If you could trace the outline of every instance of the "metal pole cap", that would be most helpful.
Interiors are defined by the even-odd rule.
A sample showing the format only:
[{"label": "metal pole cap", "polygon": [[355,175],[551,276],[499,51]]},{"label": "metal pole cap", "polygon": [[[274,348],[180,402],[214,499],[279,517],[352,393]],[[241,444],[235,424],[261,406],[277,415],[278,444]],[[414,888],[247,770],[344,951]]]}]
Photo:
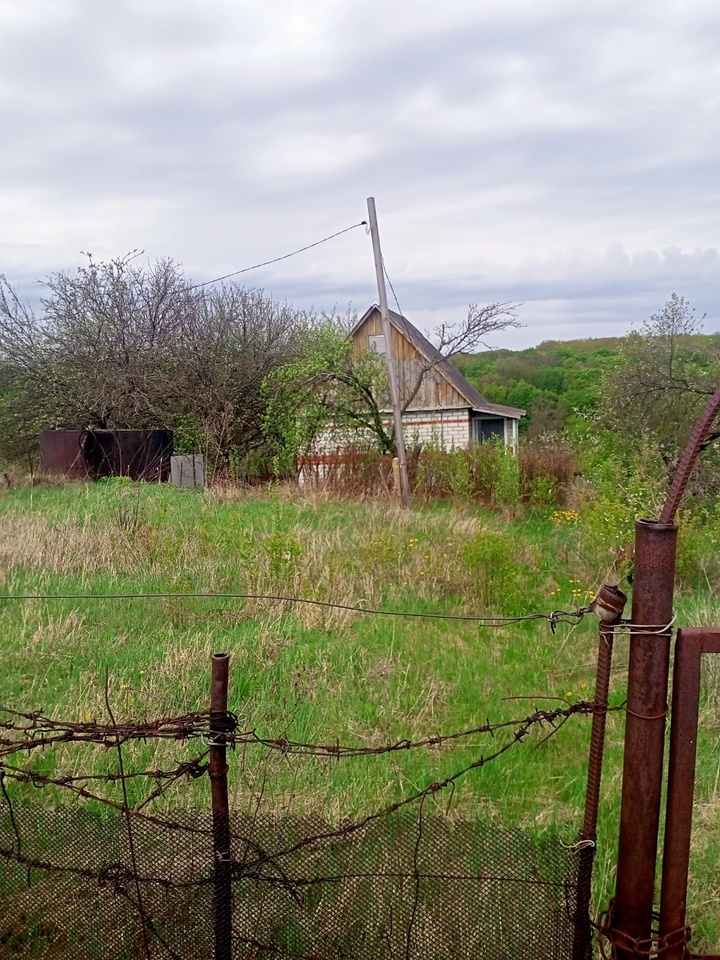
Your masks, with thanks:
[{"label": "metal pole cap", "polygon": [[615,583],[605,583],[589,606],[591,611],[603,621],[610,624],[618,622],[622,615],[628,597],[621,591]]}]

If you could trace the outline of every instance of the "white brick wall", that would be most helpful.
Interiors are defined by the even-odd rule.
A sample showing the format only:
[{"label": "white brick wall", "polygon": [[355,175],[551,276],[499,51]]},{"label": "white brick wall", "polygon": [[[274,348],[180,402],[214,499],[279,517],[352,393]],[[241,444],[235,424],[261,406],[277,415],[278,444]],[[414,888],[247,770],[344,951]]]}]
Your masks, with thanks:
[{"label": "white brick wall", "polygon": [[456,409],[407,412],[403,417],[403,433],[407,447],[412,447],[419,443],[425,447],[430,446],[445,450],[465,448],[470,444],[470,422],[469,409]]},{"label": "white brick wall", "polygon": [[[468,409],[449,409],[445,410],[407,412],[403,417],[403,434],[407,448],[411,448],[418,443],[425,447],[433,446],[439,449],[449,450],[467,447],[470,441],[470,418]],[[347,446],[362,440],[362,432],[355,430],[344,430],[330,426],[318,438],[313,448],[312,455],[320,456],[337,452]],[[392,432],[393,427],[392,420],[388,419],[385,424],[387,430]],[[371,440],[368,434],[367,439]]]},{"label": "white brick wall", "polygon": [[[419,443],[425,448],[430,447],[447,451],[467,448],[472,442],[472,429],[470,408],[407,412],[403,417],[403,432],[407,451]],[[328,470],[326,463],[331,462],[347,448],[362,442],[363,432],[356,430],[327,427],[317,439],[307,459],[308,478],[302,469],[299,477],[301,485],[312,477],[316,480],[324,478]],[[504,425],[504,443],[516,453],[517,449],[518,428],[517,421],[506,419]],[[386,430],[393,431],[392,421],[389,417],[385,422]],[[368,433],[365,438],[374,446],[373,439]]]},{"label": "white brick wall", "polygon": [[[453,408],[442,410],[420,411],[407,411],[403,417],[403,431],[406,447],[410,449],[419,443],[425,448],[430,447],[447,451],[467,448],[473,441],[474,434],[470,408]],[[346,448],[362,442],[364,437],[370,445],[374,446],[374,439],[369,433],[364,435],[360,430],[327,427],[317,439],[310,454],[311,457],[337,454]],[[503,432],[505,445],[516,452],[518,444],[518,424],[516,420],[505,419]],[[391,434],[394,427],[389,416],[384,425]]]}]

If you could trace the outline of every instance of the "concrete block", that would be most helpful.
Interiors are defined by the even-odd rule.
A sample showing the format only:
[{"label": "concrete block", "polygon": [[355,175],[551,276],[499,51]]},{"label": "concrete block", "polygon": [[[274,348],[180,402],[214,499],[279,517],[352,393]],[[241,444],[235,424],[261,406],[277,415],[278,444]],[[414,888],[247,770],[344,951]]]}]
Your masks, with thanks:
[{"label": "concrete block", "polygon": [[198,454],[190,455],[171,456],[171,484],[183,487],[204,487],[205,480],[203,456]]}]

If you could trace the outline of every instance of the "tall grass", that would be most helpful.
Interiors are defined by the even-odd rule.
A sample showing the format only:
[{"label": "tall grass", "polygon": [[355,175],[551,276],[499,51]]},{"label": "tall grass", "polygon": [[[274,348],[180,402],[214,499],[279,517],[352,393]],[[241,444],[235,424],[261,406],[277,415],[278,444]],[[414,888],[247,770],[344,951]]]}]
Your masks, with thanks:
[{"label": "tall grass", "polygon": [[[416,500],[430,503],[444,499],[513,511],[522,503],[538,507],[564,504],[578,467],[570,448],[540,444],[523,446],[518,457],[497,443],[487,443],[464,449],[444,450],[429,448],[413,450],[408,459],[409,480]],[[306,486],[340,495],[366,498],[390,495],[393,489],[392,458],[362,447],[324,458],[322,463],[303,466],[303,480]]]},{"label": "tall grass", "polygon": [[[105,718],[104,685],[107,670],[113,709],[118,718],[147,718],[207,707],[210,653],[224,649],[232,654],[231,706],[243,728],[293,740],[377,744],[460,730],[531,713],[535,708],[592,696],[597,625],[589,620],[553,635],[544,623],[515,624],[492,630],[471,622],[393,619],[279,601],[188,599],[107,601],[5,601],[0,604],[5,669],[0,677],[0,703],[65,719]],[[566,481],[571,507],[541,506],[541,500],[499,511],[462,503],[434,505],[418,499],[408,512],[383,499],[359,501],[275,487],[269,495],[228,487],[192,492],[154,485],[114,483],[6,491],[0,495],[0,590],[4,593],[111,593],[212,591],[292,596],[401,611],[508,616],[581,606],[603,580],[612,561],[598,503]],[[289,760],[279,755],[256,764],[247,752],[230,772],[235,805],[248,804],[262,791],[264,804],[277,813],[320,813],[334,821],[368,812],[450,774],[492,747],[479,737],[469,745],[338,762]],[[551,828],[572,843],[580,824],[590,722],[575,716],[552,738],[537,737],[460,781],[452,796],[440,794],[429,806],[449,818],[477,817],[541,834]],[[717,673],[708,672],[704,692],[691,914],[700,947],[718,932],[710,902],[716,888],[719,710]],[[677,605],[678,625],[720,621],[717,594],[720,578],[711,547],[720,520],[714,515],[696,526],[684,523],[687,558]],[[612,889],[619,806],[623,722],[619,712],[610,714],[597,869],[597,903],[606,903]],[[141,747],[135,762],[150,767],[186,757],[185,747],[163,744]],[[179,807],[207,803],[205,779],[176,787],[161,803]],[[42,771],[77,769],[88,761],[71,747],[56,747],[44,756]],[[617,707],[625,700],[626,644],[618,640],[610,701]],[[632,518],[620,520],[614,532],[627,540],[633,531]],[[110,751],[95,759],[99,770],[114,768]]]}]

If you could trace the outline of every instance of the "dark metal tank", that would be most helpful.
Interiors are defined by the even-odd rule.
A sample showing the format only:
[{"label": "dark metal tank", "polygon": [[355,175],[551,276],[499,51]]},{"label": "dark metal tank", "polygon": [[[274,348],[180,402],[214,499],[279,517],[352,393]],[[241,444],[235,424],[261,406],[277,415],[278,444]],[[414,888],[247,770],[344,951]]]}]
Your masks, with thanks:
[{"label": "dark metal tank", "polygon": [[135,480],[156,481],[167,481],[170,470],[170,459],[172,452],[172,432],[163,430],[143,430],[87,428],[83,430],[45,430],[40,436],[40,468],[46,473],[82,479],[99,479],[103,477],[126,476]]}]

